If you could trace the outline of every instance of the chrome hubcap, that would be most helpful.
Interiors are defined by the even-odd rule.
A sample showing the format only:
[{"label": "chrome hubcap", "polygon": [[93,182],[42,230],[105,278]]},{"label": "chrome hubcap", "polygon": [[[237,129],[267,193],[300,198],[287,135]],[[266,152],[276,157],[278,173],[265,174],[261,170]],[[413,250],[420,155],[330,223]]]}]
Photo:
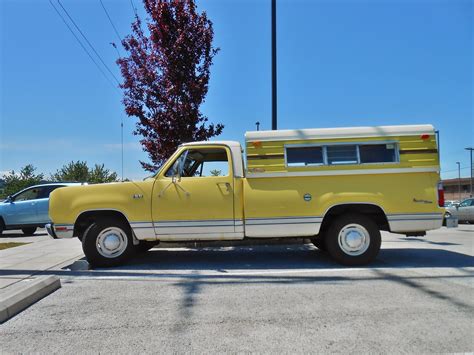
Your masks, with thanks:
[{"label": "chrome hubcap", "polygon": [[126,233],[121,229],[117,227],[108,227],[100,232],[97,238],[97,245],[96,243],[97,250],[101,255],[108,258],[112,258],[120,256],[124,252],[127,247],[128,243],[128,239]]},{"label": "chrome hubcap", "polygon": [[348,255],[355,256],[363,254],[368,248],[370,244],[370,236],[367,230],[362,226],[358,224],[350,224],[343,227],[339,233],[338,238],[339,245],[342,251]]}]

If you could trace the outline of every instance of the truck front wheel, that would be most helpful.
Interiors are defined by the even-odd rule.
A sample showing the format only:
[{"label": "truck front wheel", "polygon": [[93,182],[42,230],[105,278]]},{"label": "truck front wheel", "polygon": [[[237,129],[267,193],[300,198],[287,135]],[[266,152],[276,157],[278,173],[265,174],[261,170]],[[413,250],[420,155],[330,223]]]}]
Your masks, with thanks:
[{"label": "truck front wheel", "polygon": [[108,267],[118,265],[124,262],[130,257],[134,250],[133,245],[130,228],[126,223],[110,219],[104,219],[93,223],[85,232],[82,239],[82,247],[85,255],[90,265],[98,267]]},{"label": "truck front wheel", "polygon": [[376,223],[367,216],[358,214],[348,214],[339,217],[332,223],[327,232],[325,240],[328,252],[336,261],[344,265],[352,266],[368,264],[375,259],[380,249],[381,243],[381,238],[380,231]]}]

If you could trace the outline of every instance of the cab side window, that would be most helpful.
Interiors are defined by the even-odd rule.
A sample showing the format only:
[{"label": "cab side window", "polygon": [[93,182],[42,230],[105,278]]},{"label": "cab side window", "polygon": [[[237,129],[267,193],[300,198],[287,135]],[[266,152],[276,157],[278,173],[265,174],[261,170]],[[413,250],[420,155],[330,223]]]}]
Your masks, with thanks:
[{"label": "cab side window", "polygon": [[170,177],[177,175],[180,169],[180,176],[184,178],[189,177],[229,176],[229,163],[227,153],[224,148],[206,148],[204,149],[190,149],[183,152],[170,169],[166,172],[165,176]]}]

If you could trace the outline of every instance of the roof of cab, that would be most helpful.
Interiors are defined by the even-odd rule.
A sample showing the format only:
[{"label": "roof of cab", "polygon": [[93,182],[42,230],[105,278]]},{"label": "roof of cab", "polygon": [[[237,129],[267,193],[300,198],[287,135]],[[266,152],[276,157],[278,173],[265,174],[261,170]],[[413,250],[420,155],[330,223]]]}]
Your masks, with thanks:
[{"label": "roof of cab", "polygon": [[421,125],[408,125],[386,126],[358,127],[329,128],[311,129],[280,130],[270,131],[250,131],[245,133],[245,137],[246,141],[272,141],[295,140],[320,139],[352,138],[373,137],[396,136],[406,136],[422,134],[434,134],[434,129],[433,125],[427,124]]},{"label": "roof of cab", "polygon": [[239,142],[235,141],[228,141],[223,140],[219,141],[199,141],[195,142],[183,143],[182,146],[202,145],[225,145],[231,147],[237,147],[241,148],[241,146]]}]

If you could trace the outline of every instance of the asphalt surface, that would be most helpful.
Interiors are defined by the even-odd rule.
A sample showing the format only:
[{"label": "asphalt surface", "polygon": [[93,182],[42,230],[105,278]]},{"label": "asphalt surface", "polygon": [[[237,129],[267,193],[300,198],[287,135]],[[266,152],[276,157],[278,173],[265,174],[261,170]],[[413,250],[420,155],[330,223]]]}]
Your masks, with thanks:
[{"label": "asphalt surface", "polygon": [[427,238],[410,238],[384,233],[382,249],[376,263],[368,267],[356,268],[341,267],[311,245],[239,247],[192,249],[155,249],[121,267],[88,271],[77,271],[84,262],[77,263],[65,270],[54,273],[61,277],[63,287],[0,326],[0,352],[163,352],[292,352],[472,352],[474,328],[474,227],[462,224],[457,230],[442,229],[428,233]]}]

